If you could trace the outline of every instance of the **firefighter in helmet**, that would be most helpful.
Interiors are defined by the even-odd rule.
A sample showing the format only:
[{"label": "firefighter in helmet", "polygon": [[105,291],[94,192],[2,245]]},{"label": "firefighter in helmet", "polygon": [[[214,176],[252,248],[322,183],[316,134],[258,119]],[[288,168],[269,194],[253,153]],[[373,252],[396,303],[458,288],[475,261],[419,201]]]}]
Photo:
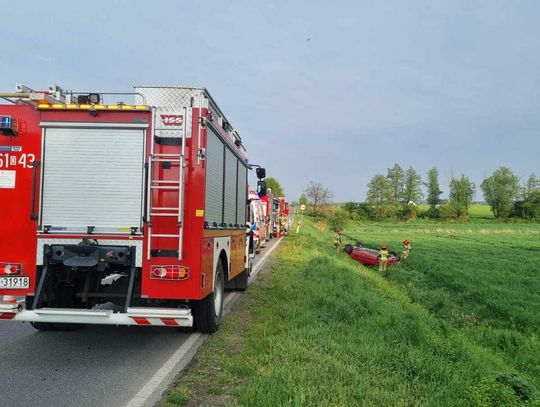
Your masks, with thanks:
[{"label": "firefighter in helmet", "polygon": [[281,216],[280,214],[280,219],[281,231],[282,235],[287,235],[288,231],[288,219],[287,215],[283,214]]},{"label": "firefighter in helmet", "polygon": [[379,263],[379,271],[386,271],[387,269],[388,256],[389,256],[388,248],[386,244],[382,244],[379,253],[378,257]]},{"label": "firefighter in helmet", "polygon": [[339,247],[342,242],[341,234],[341,230],[338,228],[337,227],[334,241],[334,245],[337,252],[339,248]]},{"label": "firefighter in helmet", "polygon": [[403,248],[401,258],[401,260],[406,260],[410,253],[411,249],[411,245],[407,238],[403,242]]}]

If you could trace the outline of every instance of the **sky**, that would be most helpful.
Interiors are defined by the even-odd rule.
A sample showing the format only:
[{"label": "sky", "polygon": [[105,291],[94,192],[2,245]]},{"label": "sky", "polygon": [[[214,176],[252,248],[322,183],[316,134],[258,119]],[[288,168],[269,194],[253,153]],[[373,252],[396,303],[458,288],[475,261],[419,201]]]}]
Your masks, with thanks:
[{"label": "sky", "polygon": [[131,91],[133,84],[206,86],[245,143],[251,163],[263,165],[281,184],[291,200],[297,199],[309,181],[321,182],[333,192],[335,201],[364,201],[369,179],[397,162],[403,167],[412,166],[423,175],[434,165],[439,169],[441,186],[446,195],[450,176],[468,175],[477,186],[477,199],[482,199],[479,185],[485,177],[501,166],[508,166],[524,181],[533,172],[540,176],[540,0],[466,0],[340,1],[297,0],[253,1],[95,0],[91,2],[2,0],[0,34],[0,90],[12,91],[18,82],[40,90],[53,83],[72,90]]}]

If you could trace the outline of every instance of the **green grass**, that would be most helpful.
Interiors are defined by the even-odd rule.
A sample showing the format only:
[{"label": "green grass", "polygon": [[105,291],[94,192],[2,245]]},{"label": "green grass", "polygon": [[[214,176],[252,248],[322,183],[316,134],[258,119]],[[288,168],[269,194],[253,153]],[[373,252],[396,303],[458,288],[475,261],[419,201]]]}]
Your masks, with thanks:
[{"label": "green grass", "polygon": [[397,250],[404,237],[410,239],[413,247],[409,260],[383,274],[367,268],[332,249],[333,234],[323,222],[305,218],[302,233],[285,239],[273,267],[243,297],[235,312],[226,319],[223,329],[204,346],[196,364],[170,393],[166,405],[245,405],[249,406],[302,405],[482,406],[539,405],[540,373],[540,280],[539,275],[540,225],[479,224],[475,225],[351,223],[345,230],[346,237],[374,245],[385,242]]},{"label": "green grass", "polygon": [[490,219],[494,219],[494,215],[491,209],[488,205],[477,204],[473,204],[469,209],[469,215],[472,219],[477,218]]}]

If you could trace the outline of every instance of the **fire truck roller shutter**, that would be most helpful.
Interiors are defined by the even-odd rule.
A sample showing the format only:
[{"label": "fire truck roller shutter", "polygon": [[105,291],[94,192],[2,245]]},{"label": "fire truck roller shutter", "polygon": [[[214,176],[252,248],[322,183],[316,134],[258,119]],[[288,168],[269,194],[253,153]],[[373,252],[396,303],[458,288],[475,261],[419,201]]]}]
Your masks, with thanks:
[{"label": "fire truck roller shutter", "polygon": [[45,128],[44,146],[41,226],[52,225],[51,231],[69,231],[86,232],[89,225],[95,227],[95,233],[130,233],[129,227],[141,227],[142,217],[143,173],[144,157],[144,129],[108,128],[53,128]]},{"label": "fire truck roller shutter", "polygon": [[246,198],[247,190],[247,167],[238,159],[238,176],[237,199],[237,223],[241,225],[246,224],[246,218],[247,196]]},{"label": "fire truck roller shutter", "polygon": [[224,144],[214,132],[211,128],[208,128],[207,135],[206,158],[206,183],[205,206],[205,221],[212,227],[215,221],[218,227],[223,221],[223,187],[224,173],[223,169],[224,165]]},{"label": "fire truck roller shutter", "polygon": [[228,225],[236,225],[237,200],[236,188],[237,184],[237,170],[238,160],[234,153],[229,148],[225,148],[225,178],[224,201],[224,222]]}]

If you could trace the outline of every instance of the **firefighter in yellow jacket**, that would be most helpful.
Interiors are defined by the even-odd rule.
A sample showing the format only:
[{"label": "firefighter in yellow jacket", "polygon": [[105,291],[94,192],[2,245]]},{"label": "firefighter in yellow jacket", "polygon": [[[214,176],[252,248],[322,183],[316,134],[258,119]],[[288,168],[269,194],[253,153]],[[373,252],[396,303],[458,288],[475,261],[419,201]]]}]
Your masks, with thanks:
[{"label": "firefighter in yellow jacket", "polygon": [[334,240],[334,245],[336,249],[337,250],[338,250],[340,245],[342,241],[341,235],[341,231],[338,227],[338,229],[336,229],[336,232]]},{"label": "firefighter in yellow jacket", "polygon": [[403,248],[401,258],[401,260],[406,260],[409,255],[411,250],[411,246],[410,242],[406,239],[403,242]]},{"label": "firefighter in yellow jacket", "polygon": [[389,254],[388,249],[386,244],[382,244],[379,253],[378,257],[379,259],[379,271],[385,271],[387,270],[387,266],[388,258]]}]

